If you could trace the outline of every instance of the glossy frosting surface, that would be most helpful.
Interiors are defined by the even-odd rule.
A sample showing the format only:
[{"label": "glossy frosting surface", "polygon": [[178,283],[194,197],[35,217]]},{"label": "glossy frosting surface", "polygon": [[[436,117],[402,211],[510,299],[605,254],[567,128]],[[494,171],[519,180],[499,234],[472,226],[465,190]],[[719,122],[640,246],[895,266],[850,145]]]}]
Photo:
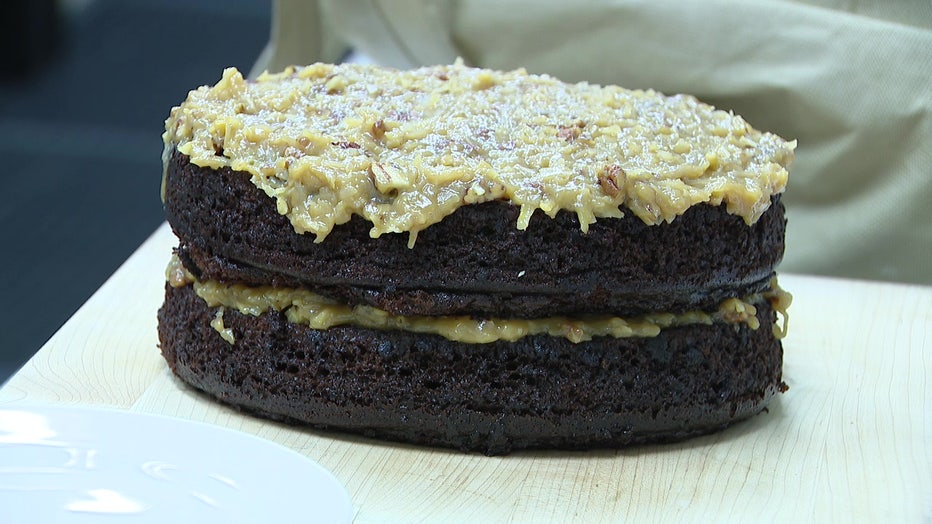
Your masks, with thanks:
[{"label": "glossy frosting surface", "polygon": [[287,216],[298,233],[314,233],[318,241],[357,213],[372,222],[372,237],[388,232],[409,232],[413,243],[417,233],[463,205],[505,198],[522,209],[516,227],[524,229],[537,209],[553,217],[560,209],[576,213],[583,231],[598,218],[621,216],[624,206],[648,224],[670,221],[696,203],[721,205],[752,224],[770,204],[771,196],[784,190],[795,143],[752,128],[739,116],[713,108],[688,95],[667,96],[651,91],[633,91],[614,86],[566,84],[548,76],[470,68],[457,64],[405,71],[355,64],[316,64],[246,81],[236,69],[227,69],[219,83],[194,90],[166,121],[165,150],[177,149],[201,167],[227,167],[252,174],[252,182],[276,201],[279,212]]}]

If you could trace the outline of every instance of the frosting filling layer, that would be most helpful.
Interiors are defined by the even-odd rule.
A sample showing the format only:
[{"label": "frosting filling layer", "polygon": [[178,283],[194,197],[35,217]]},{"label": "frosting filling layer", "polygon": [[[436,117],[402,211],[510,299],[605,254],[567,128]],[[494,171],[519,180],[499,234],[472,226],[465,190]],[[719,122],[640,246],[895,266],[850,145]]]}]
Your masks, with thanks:
[{"label": "frosting filling layer", "polygon": [[454,341],[479,344],[500,340],[514,341],[529,335],[542,334],[565,338],[574,343],[584,342],[598,336],[621,337],[655,337],[663,329],[677,326],[721,322],[734,324],[745,323],[752,329],[760,328],[754,304],[766,299],[783,319],[783,323],[771,326],[776,337],[785,335],[787,315],[786,310],[792,297],[780,288],[775,278],[767,292],[724,300],[715,311],[689,311],[681,313],[653,313],[630,318],[606,316],[582,318],[554,317],[535,319],[479,319],[468,316],[410,316],[394,315],[380,309],[365,305],[349,306],[305,289],[281,288],[269,286],[249,286],[211,281],[198,281],[183,269],[175,257],[166,272],[172,286],[193,285],[197,295],[211,307],[219,308],[211,324],[229,344],[235,343],[234,334],[222,324],[225,309],[232,309],[244,314],[257,316],[270,310],[283,312],[289,321],[305,325],[313,329],[324,330],[335,326],[346,325],[382,330],[398,330],[439,335]]}]

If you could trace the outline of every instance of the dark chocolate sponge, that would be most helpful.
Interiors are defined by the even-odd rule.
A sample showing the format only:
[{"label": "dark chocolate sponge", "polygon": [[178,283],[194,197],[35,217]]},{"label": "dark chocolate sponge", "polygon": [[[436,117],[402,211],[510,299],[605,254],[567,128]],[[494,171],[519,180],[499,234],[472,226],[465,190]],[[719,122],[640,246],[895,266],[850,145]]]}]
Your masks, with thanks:
[{"label": "dark chocolate sponge", "polygon": [[[782,346],[771,332],[775,314],[766,298],[755,299],[761,327],[754,331],[745,324],[699,324],[666,329],[654,338],[599,338],[575,344],[563,338],[537,335],[510,342],[468,344],[433,335],[342,326],[320,331],[287,321],[283,312],[270,311],[254,317],[227,308],[222,319],[236,339],[230,345],[209,325],[216,311],[196,296],[191,286],[169,287],[159,317],[160,348],[174,373],[184,381],[229,404],[268,417],[388,439],[497,454],[525,448],[592,448],[677,440],[717,430],[760,411],[781,389]],[[630,213],[623,219],[600,219],[582,234],[574,214],[562,212],[552,219],[537,213],[525,231],[516,230],[517,207],[502,201],[466,206],[420,233],[413,249],[407,248],[407,235],[389,234],[370,239],[368,223],[358,217],[335,228],[323,243],[295,232],[285,216],[277,214],[274,201],[250,183],[247,173],[199,168],[174,151],[166,173],[165,205],[169,222],[180,239],[178,256],[197,279],[312,289],[351,305],[368,304],[401,315],[466,315],[501,318],[602,315],[632,316],[649,312],[714,311],[725,298],[749,296],[769,289],[774,267],[782,257],[785,222],[779,196],[752,226],[718,206],[696,205],[671,223],[648,226]]]},{"label": "dark chocolate sponge", "polygon": [[466,206],[419,233],[415,247],[409,250],[407,234],[387,234],[375,239],[369,238],[369,223],[358,217],[334,229],[323,243],[315,243],[313,235],[297,235],[287,218],[277,213],[274,201],[249,182],[249,175],[225,168],[217,170],[192,165],[184,155],[174,151],[167,169],[165,204],[168,221],[181,240],[180,253],[185,264],[198,278],[308,288],[350,304],[367,304],[401,315],[466,315],[527,318],[556,315],[598,314],[631,315],[653,311],[676,312],[695,309],[714,309],[724,298],[747,295],[767,289],[774,267],[783,256],[785,223],[783,207],[778,195],[760,219],[750,227],[738,216],[728,214],[722,206],[695,205],[671,223],[648,226],[630,212],[623,219],[601,219],[581,233],[575,214],[560,211],[554,219],[535,213],[526,231],[516,230],[518,207],[498,201]]},{"label": "dark chocolate sponge", "polygon": [[766,300],[756,304],[761,327],[755,331],[742,324],[695,325],[666,329],[654,338],[600,338],[577,344],[556,337],[532,336],[513,342],[466,344],[430,335],[341,327],[320,331],[287,321],[281,312],[271,311],[255,317],[226,309],[223,324],[235,334],[235,344],[228,344],[209,324],[216,311],[196,296],[191,286],[169,288],[158,316],[162,352],[174,373],[186,382],[224,402],[264,416],[383,438],[499,454],[522,448],[590,448],[676,440],[714,431],[759,412],[776,393],[786,388],[781,379],[782,347],[770,328],[775,316]]}]

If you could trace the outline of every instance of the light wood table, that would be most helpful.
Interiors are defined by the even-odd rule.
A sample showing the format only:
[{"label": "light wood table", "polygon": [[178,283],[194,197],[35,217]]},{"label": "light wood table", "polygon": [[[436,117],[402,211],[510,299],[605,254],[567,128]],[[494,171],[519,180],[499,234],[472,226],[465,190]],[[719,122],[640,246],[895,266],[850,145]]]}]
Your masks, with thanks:
[{"label": "light wood table", "polygon": [[723,432],[678,444],[596,452],[522,452],[496,457],[386,443],[297,428],[245,416],[192,392],[170,374],[157,349],[156,311],[162,301],[164,269],[176,240],[164,224],[0,391],[0,403],[48,403],[114,407],[213,423],[270,439],[306,455],[331,470],[349,491],[356,509],[356,522],[594,522],[645,521],[918,522],[932,518],[932,288],[784,275],[780,284],[795,295],[785,347],[785,379],[791,388],[763,414]]}]

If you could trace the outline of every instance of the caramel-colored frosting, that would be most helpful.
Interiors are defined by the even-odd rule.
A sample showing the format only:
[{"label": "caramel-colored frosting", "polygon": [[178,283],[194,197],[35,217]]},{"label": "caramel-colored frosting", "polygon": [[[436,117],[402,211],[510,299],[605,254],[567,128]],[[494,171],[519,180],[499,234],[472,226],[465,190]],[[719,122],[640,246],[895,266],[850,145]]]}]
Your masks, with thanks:
[{"label": "caramel-colored frosting", "polygon": [[723,322],[733,324],[744,323],[755,330],[761,327],[754,304],[765,299],[784,321],[771,325],[775,337],[783,338],[786,333],[788,318],[787,310],[793,297],[781,288],[775,277],[766,292],[741,298],[730,298],[723,301],[714,312],[688,311],[680,313],[650,313],[636,317],[592,316],[584,318],[552,317],[533,319],[478,319],[467,316],[409,316],[395,315],[380,309],[363,305],[349,306],[306,289],[301,289],[226,283],[211,280],[199,281],[185,269],[177,255],[172,257],[166,269],[166,279],[173,288],[193,285],[196,293],[210,307],[218,308],[210,325],[228,342],[234,344],[234,334],[223,323],[224,312],[229,309],[248,315],[257,316],[271,310],[284,312],[289,321],[324,330],[341,324],[383,330],[399,330],[440,335],[451,340],[472,343],[487,343],[499,340],[514,341],[528,335],[541,334],[566,338],[575,343],[586,341],[598,336],[622,337],[652,337],[658,335],[661,329],[684,325]]},{"label": "caramel-colored frosting", "polygon": [[165,151],[176,149],[200,167],[227,167],[250,174],[252,182],[270,196],[299,233],[311,232],[321,242],[333,228],[357,214],[372,222],[372,237],[388,232],[409,232],[412,246],[418,232],[465,205],[503,198],[522,208],[516,226],[524,230],[538,208],[551,217],[561,210],[575,212],[584,231],[600,217],[621,217],[623,205],[649,225],[669,221],[699,202],[722,206],[752,224],[769,207],[772,195],[784,191],[795,144],[751,128],[741,117],[699,102],[693,97],[586,84],[566,84],[548,76],[470,68],[458,63],[407,71],[355,64],[315,64],[248,81],[235,69],[226,69],[219,83],[194,90],[166,121]]},{"label": "caramel-colored frosting", "polygon": [[771,290],[759,295],[724,300],[714,312],[690,311],[679,313],[652,313],[630,318],[610,316],[575,318],[561,316],[533,319],[478,319],[467,316],[400,316],[366,305],[348,306],[304,289],[278,288],[267,286],[254,287],[208,281],[177,282],[172,285],[193,285],[196,294],[210,306],[218,308],[211,325],[229,343],[234,343],[233,334],[223,323],[223,313],[227,309],[254,316],[273,310],[284,312],[289,321],[320,330],[342,325],[384,330],[397,330],[440,335],[451,340],[476,344],[504,341],[514,341],[526,336],[541,334],[565,338],[574,343],[584,342],[601,335],[617,338],[657,336],[662,329],[678,326],[719,322],[734,324],[745,323],[753,330],[760,327],[754,302],[769,300],[772,306],[784,319],[784,326],[772,325],[775,336],[782,337],[785,332],[786,308],[791,297],[774,282]]}]

